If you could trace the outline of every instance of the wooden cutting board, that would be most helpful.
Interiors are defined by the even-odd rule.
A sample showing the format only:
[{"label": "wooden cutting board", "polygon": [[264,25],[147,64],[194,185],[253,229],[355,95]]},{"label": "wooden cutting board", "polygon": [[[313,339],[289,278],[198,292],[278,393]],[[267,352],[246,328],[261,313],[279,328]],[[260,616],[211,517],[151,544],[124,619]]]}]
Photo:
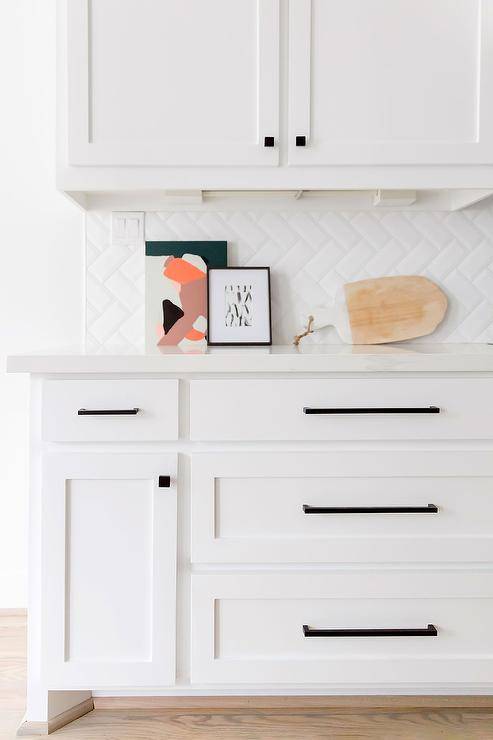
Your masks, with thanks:
[{"label": "wooden cutting board", "polygon": [[346,284],[338,291],[334,304],[330,306],[317,307],[311,311],[307,331],[295,338],[295,344],[299,343],[300,339],[313,331],[329,326],[335,326],[342,340],[347,343],[358,344],[378,344],[401,341],[427,335],[433,332],[444,317],[447,307],[447,299],[442,290],[429,279],[421,276],[397,276],[362,280]]},{"label": "wooden cutting board", "polygon": [[344,294],[352,341],[355,344],[376,344],[399,341],[424,336],[433,332],[444,317],[447,309],[447,298],[440,288],[427,278],[420,276],[398,276],[363,280],[349,283],[344,286]]}]

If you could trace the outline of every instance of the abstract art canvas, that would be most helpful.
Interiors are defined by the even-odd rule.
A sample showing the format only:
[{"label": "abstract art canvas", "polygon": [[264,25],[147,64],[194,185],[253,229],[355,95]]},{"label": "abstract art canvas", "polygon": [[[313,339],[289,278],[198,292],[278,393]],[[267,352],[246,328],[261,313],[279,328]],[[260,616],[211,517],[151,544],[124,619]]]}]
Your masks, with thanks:
[{"label": "abstract art canvas", "polygon": [[206,347],[207,317],[207,268],[212,267],[225,267],[227,263],[227,241],[193,242],[146,242],[146,351],[152,351],[167,346],[176,346],[185,351],[201,350]]}]

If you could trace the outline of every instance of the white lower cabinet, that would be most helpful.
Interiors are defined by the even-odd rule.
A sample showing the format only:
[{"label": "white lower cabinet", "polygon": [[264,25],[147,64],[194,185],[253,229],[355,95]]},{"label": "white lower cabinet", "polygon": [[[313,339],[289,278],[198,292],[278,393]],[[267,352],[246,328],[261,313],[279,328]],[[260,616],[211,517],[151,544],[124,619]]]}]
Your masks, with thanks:
[{"label": "white lower cabinet", "polygon": [[43,642],[46,682],[50,688],[92,688],[113,686],[163,685],[175,682],[176,541],[176,455],[164,454],[56,453],[45,455],[43,467],[42,511],[43,523]]},{"label": "white lower cabinet", "polygon": [[[34,655],[41,655],[40,679],[43,691],[98,690],[104,693],[215,691],[280,692],[310,693],[310,685],[322,693],[491,693],[493,686],[493,461],[491,441],[492,379],[432,376],[264,378],[252,375],[242,379],[132,378],[42,379],[38,388],[40,423],[34,450],[42,470],[41,518],[32,531],[41,541],[41,556],[34,580],[31,619],[40,635]],[[178,455],[183,458],[178,509]],[[410,442],[388,445],[385,440],[393,437]],[[35,518],[39,489],[35,472]],[[185,394],[190,389],[189,419]],[[135,407],[139,414],[119,413]],[[80,407],[94,413],[79,415]]]},{"label": "white lower cabinet", "polygon": [[192,680],[199,683],[324,684],[442,684],[491,682],[493,678],[493,575],[489,573],[466,573],[458,571],[386,572],[370,570],[327,573],[213,574],[192,576]]}]

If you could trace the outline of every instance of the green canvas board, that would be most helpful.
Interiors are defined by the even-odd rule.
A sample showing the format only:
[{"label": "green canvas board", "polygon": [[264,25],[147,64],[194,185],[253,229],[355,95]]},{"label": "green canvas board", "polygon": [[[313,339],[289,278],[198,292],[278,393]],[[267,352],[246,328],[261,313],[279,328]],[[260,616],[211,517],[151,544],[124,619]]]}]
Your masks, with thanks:
[{"label": "green canvas board", "polygon": [[176,257],[181,257],[185,254],[196,254],[203,258],[209,268],[227,267],[227,241],[145,241],[145,252],[146,256],[167,256],[172,255]]}]

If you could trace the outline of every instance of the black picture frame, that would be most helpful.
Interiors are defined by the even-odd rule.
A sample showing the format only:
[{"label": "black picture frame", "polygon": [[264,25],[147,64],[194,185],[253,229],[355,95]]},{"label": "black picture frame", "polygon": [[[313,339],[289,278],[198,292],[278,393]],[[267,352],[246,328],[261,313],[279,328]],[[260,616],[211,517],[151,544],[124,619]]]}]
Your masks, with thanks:
[{"label": "black picture frame", "polygon": [[[217,346],[238,346],[272,346],[272,324],[271,293],[270,267],[256,267],[244,266],[242,267],[220,267],[208,268],[207,273],[207,345],[212,347]],[[216,342],[210,341],[211,313],[210,308],[210,298],[211,294],[210,285],[210,273],[214,271],[234,271],[232,270],[243,271],[262,270],[267,272],[268,306],[268,316],[269,340],[265,342]]]}]

